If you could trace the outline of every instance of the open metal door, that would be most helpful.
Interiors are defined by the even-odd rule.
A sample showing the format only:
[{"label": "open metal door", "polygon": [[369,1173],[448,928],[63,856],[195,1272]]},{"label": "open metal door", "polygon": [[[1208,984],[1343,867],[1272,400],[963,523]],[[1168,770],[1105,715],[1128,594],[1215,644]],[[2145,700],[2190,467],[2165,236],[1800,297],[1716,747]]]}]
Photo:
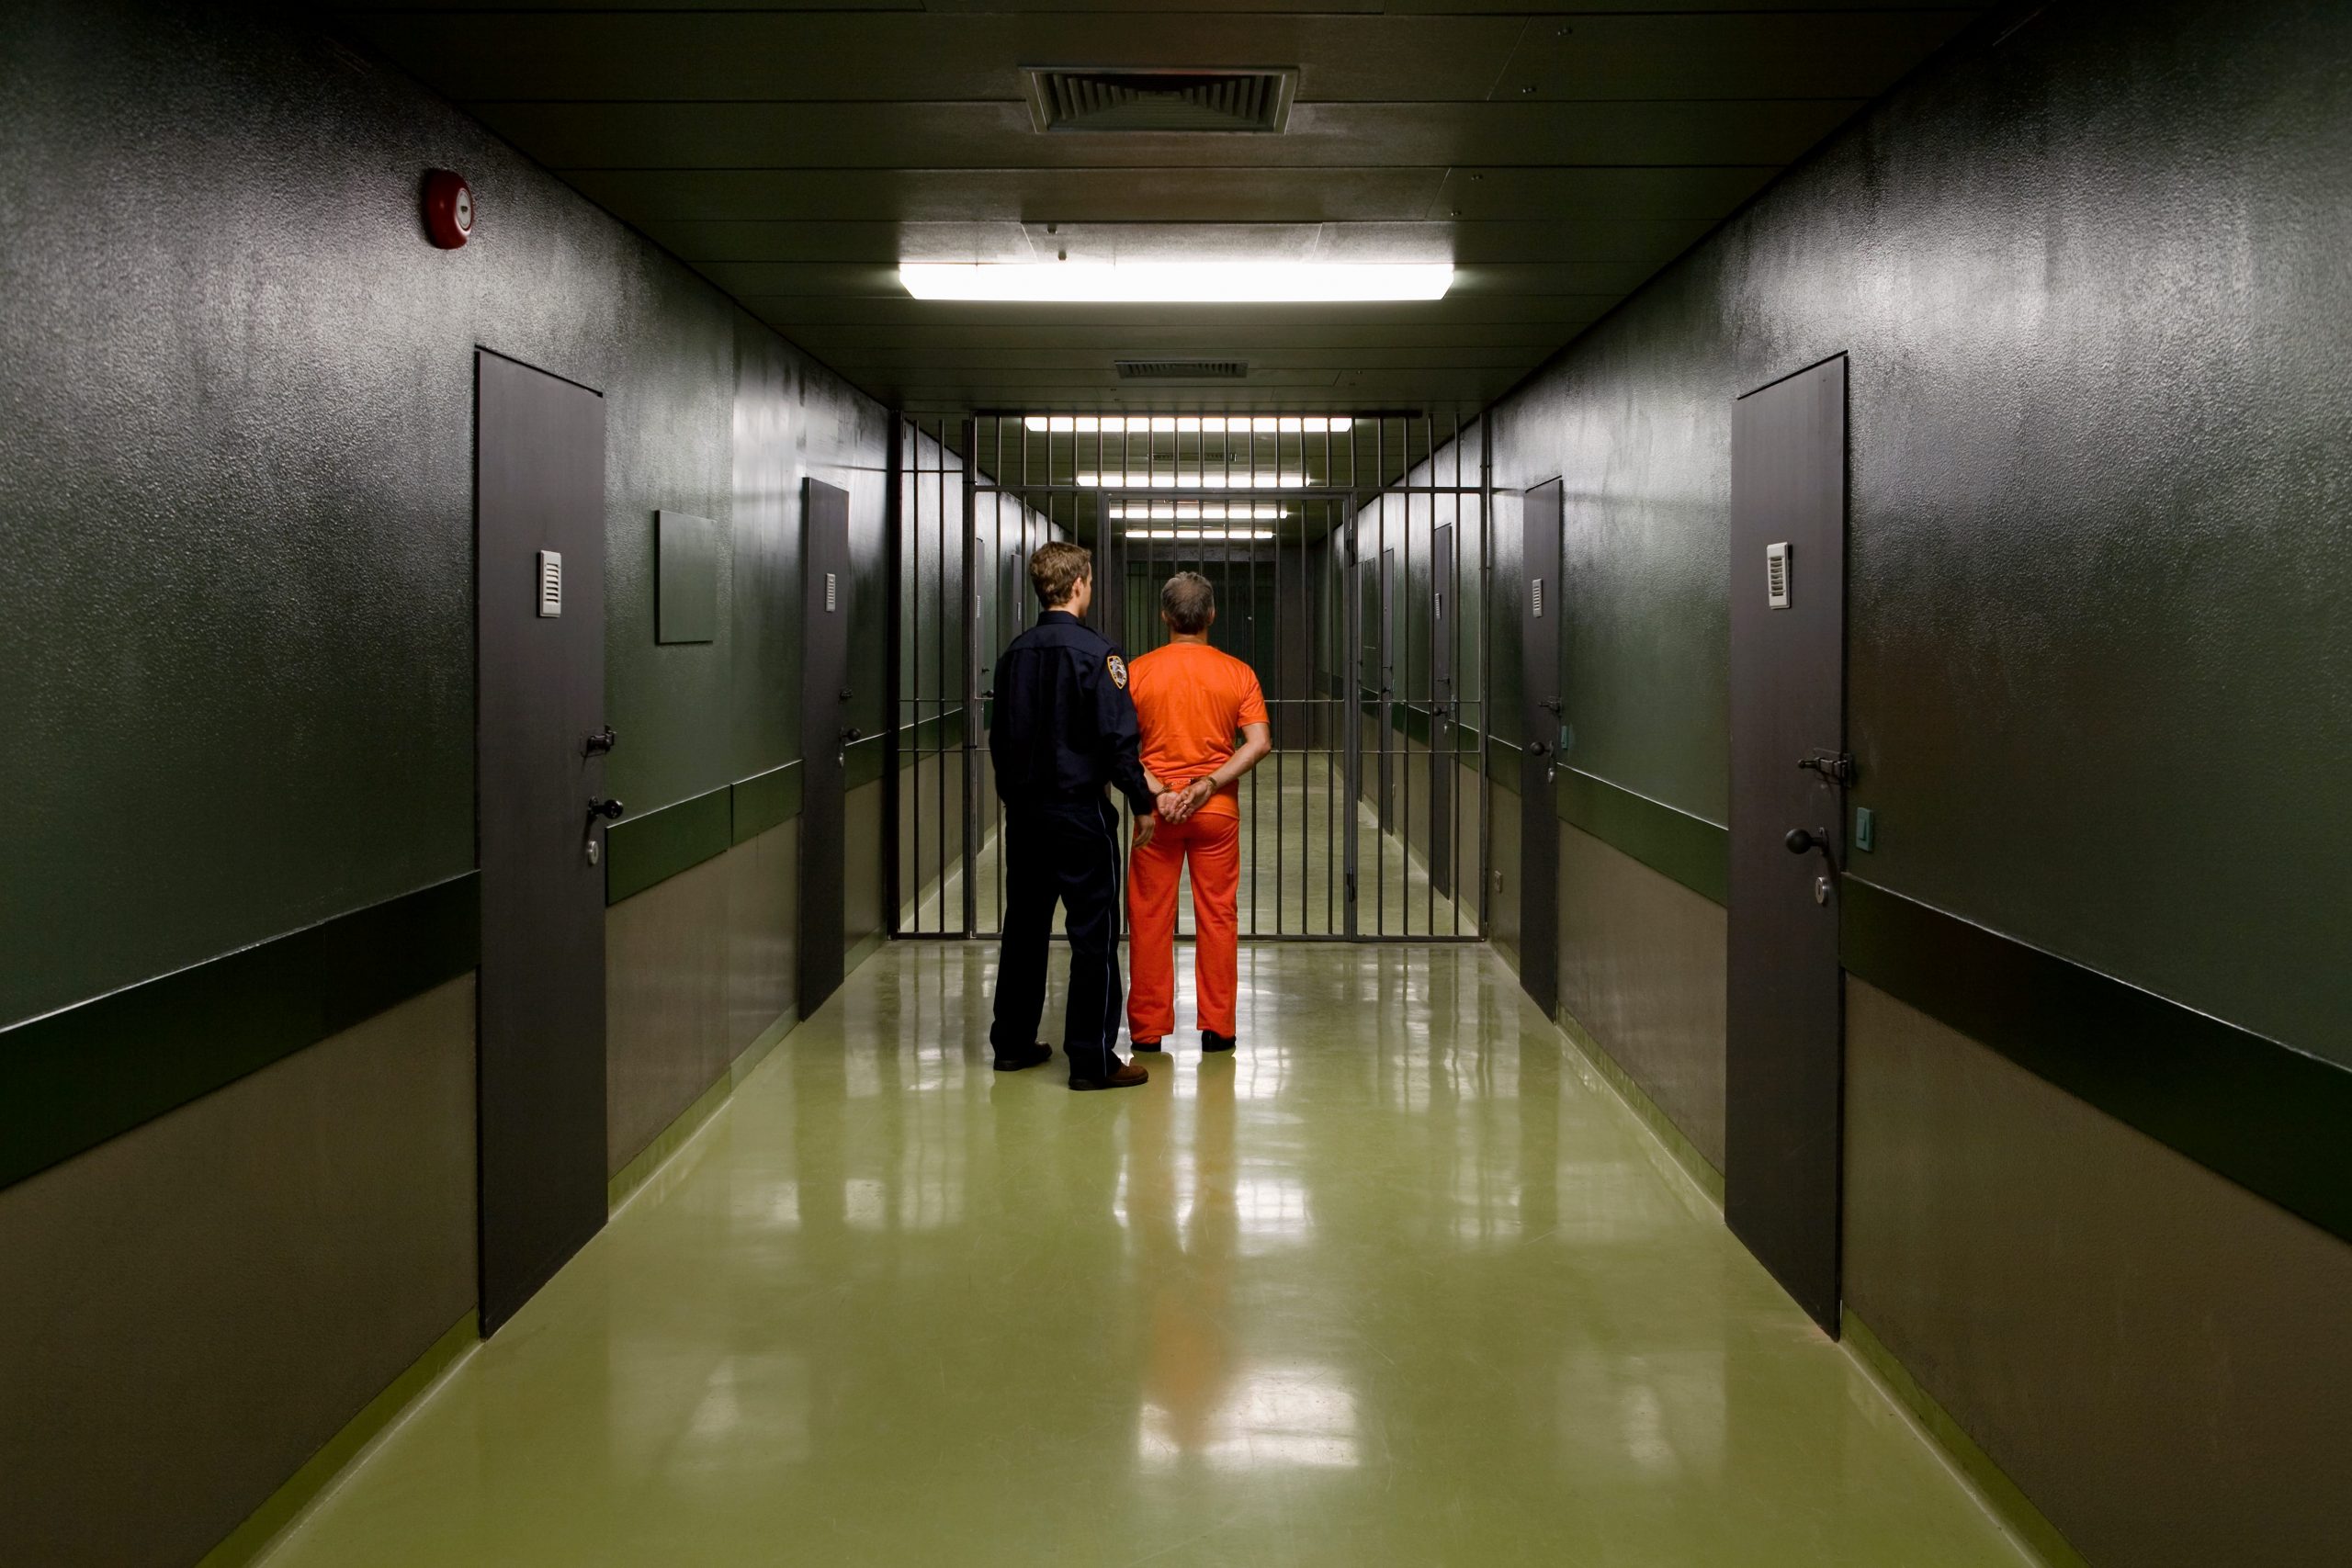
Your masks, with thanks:
[{"label": "open metal door", "polygon": [[1839,1333],[1843,985],[1838,953],[1838,869],[1845,863],[1844,794],[1852,768],[1844,750],[1846,362],[1842,355],[1749,393],[1736,405],[1733,440],[1731,546],[1731,794],[1729,831],[1725,1217],[1731,1228],[1826,1333]]}]

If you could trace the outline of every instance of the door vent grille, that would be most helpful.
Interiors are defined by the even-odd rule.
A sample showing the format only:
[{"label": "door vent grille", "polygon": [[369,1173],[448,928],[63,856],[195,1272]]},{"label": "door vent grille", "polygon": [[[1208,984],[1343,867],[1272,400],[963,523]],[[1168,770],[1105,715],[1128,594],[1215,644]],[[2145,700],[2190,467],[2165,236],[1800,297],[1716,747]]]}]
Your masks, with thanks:
[{"label": "door vent grille", "polygon": [[542,550],[537,553],[538,571],[537,615],[540,618],[556,618],[560,616],[562,608],[562,561],[560,553]]},{"label": "door vent grille", "polygon": [[1114,361],[1118,378],[1125,380],[1230,380],[1246,379],[1249,368],[1247,362],[1233,360],[1160,358],[1124,358]]},{"label": "door vent grille", "polygon": [[1787,542],[1770,544],[1767,550],[1768,581],[1768,607],[1775,611],[1791,607],[1790,586],[1790,547]]},{"label": "door vent grille", "polygon": [[1025,73],[1033,122],[1038,131],[1277,133],[1283,130],[1296,87],[1295,68],[1257,69],[1172,68],[1130,69],[1029,68]]}]

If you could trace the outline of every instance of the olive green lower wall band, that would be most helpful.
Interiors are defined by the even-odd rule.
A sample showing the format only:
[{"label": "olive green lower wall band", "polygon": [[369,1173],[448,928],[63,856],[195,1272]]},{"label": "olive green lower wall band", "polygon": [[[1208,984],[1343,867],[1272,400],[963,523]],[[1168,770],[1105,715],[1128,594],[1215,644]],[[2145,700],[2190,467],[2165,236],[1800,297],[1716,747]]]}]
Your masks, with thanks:
[{"label": "olive green lower wall band", "polygon": [[728,1070],[607,1180],[608,1211],[615,1211],[673,1156],[732,1095],[752,1071],[798,1022],[797,1008],[787,1008],[750,1044],[734,1057]]},{"label": "olive green lower wall band", "polygon": [[1555,775],[1555,804],[1560,818],[1719,905],[1727,902],[1727,829],[1576,769],[1562,767]]},{"label": "olive green lower wall band", "polygon": [[882,735],[871,735],[843,747],[844,793],[852,791],[883,777],[886,748]]},{"label": "olive green lower wall band", "polygon": [[731,842],[740,845],[796,817],[800,810],[803,773],[797,760],[731,785]]},{"label": "olive green lower wall band", "polygon": [[606,830],[606,904],[616,904],[726,851],[734,843],[732,786],[723,786],[639,816],[622,818]]},{"label": "olive green lower wall band", "polygon": [[2336,1235],[2352,1241],[2352,1169],[2343,1158],[2343,1130],[2352,1126],[2352,1072],[1849,874],[1841,882],[1841,956],[1848,971],[2100,1110]]},{"label": "olive green lower wall band", "polygon": [[2082,1557],[1998,1465],[1917,1382],[1901,1361],[1850,1309],[1841,1309],[1841,1342],[1868,1370],[1897,1404],[1908,1411],[1967,1478],[1995,1515],[2035,1556],[2045,1568],[2089,1568]]},{"label": "olive green lower wall band", "polygon": [[1557,1025],[1618,1096],[1650,1130],[1675,1160],[1719,1209],[1724,1201],[1724,1178],[1669,1116],[1579,1021],[1564,1010],[1556,1017]]},{"label": "olive green lower wall band", "polygon": [[480,960],[480,911],[477,875],[468,873],[0,1032],[0,1188],[18,1181],[469,971]]},{"label": "olive green lower wall band", "polygon": [[481,1338],[477,1314],[469,1310],[307,1461],[250,1516],[200,1560],[197,1568],[239,1568],[256,1560],[275,1540],[367,1447]]}]

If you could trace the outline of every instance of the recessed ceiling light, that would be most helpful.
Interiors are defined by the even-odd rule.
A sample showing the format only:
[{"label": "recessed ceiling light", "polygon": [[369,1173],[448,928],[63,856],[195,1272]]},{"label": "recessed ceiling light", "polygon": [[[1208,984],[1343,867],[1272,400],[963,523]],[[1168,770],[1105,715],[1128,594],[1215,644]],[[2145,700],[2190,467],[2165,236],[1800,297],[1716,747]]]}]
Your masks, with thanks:
[{"label": "recessed ceiling light", "polygon": [[1193,433],[1275,434],[1343,432],[1351,428],[1354,420],[1344,416],[1116,416],[1031,414],[1024,418],[1025,428],[1032,432],[1089,434]]},{"label": "recessed ceiling light", "polygon": [[1080,471],[1075,478],[1080,487],[1150,490],[1183,489],[1216,491],[1306,488],[1306,480],[1302,474],[1265,472],[1204,475],[1201,472],[1134,472],[1102,474]]},{"label": "recessed ceiling light", "polygon": [[1274,538],[1272,529],[1230,527],[1221,528],[1166,527],[1126,530],[1125,537],[1151,540],[1206,541],[1261,541]]},{"label": "recessed ceiling light", "polygon": [[1150,519],[1225,521],[1237,519],[1271,520],[1289,515],[1289,507],[1264,503],[1202,502],[1158,502],[1148,503],[1114,504],[1108,509],[1113,519],[1125,520]]},{"label": "recessed ceiling light", "polygon": [[1204,262],[1056,262],[901,264],[900,282],[917,299],[1050,303],[1268,303],[1432,300],[1445,297],[1454,276],[1451,263]]}]

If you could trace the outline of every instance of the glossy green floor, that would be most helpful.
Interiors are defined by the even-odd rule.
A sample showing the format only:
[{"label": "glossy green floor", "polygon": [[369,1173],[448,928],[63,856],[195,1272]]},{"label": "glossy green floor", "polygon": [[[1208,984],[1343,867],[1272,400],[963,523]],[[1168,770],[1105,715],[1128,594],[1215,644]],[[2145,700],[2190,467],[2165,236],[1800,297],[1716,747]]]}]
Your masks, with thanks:
[{"label": "glossy green floor", "polygon": [[983,1047],[989,951],[908,943],[887,950],[771,1056],[718,1116],[497,1339],[473,1354],[279,1548],[272,1566],[697,1564],[1678,1564],[1905,1568],[2020,1562],[1967,1494],[1847,1357],[1811,1328],[1485,949],[1272,945],[1244,949],[1239,1059],[1176,1054],[1141,1091],[1073,1096],[1054,1068],[995,1076]]}]

